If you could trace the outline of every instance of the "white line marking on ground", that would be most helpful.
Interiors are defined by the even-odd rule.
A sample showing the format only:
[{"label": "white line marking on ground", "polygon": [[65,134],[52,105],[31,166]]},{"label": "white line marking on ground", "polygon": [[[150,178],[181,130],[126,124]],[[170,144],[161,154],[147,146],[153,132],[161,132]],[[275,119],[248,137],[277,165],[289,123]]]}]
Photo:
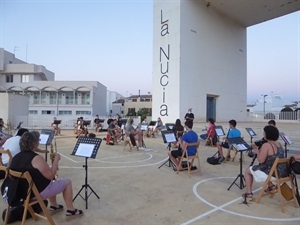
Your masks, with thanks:
[{"label": "white line marking on ground", "polygon": [[[235,178],[233,177],[216,177],[214,178],[209,178],[196,183],[193,187],[193,192],[197,198],[206,204],[214,208],[214,209],[211,210],[194,218],[183,223],[181,224],[183,225],[187,225],[192,223],[202,218],[219,210],[238,216],[245,217],[258,220],[273,221],[281,222],[286,221],[299,221],[300,217],[290,218],[276,218],[258,217],[244,214],[233,212],[225,209],[223,208],[231,204],[242,200],[241,197],[239,197],[231,201],[220,206],[217,206],[209,202],[200,196],[197,191],[197,187],[201,184],[207,181],[216,179],[220,179]],[[255,192],[256,192],[261,189],[260,188],[254,191]]]}]

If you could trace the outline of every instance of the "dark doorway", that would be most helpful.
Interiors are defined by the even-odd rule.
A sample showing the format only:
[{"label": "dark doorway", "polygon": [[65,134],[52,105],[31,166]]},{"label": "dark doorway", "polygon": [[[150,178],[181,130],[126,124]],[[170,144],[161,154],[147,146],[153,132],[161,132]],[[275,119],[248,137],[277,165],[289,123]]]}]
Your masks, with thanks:
[{"label": "dark doorway", "polygon": [[214,97],[207,97],[207,104],[206,108],[207,110],[206,117],[206,121],[208,121],[208,118],[213,118],[216,122],[216,98]]}]

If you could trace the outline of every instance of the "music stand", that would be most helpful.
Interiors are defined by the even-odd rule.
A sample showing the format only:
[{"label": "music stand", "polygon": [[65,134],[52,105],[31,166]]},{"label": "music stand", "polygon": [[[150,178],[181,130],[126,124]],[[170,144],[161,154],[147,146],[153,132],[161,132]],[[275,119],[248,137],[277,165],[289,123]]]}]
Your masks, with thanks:
[{"label": "music stand", "polygon": [[54,124],[58,125],[61,124],[61,120],[54,120],[53,123]]},{"label": "music stand", "polygon": [[250,139],[251,143],[252,145],[252,140],[255,135],[256,137],[256,134],[252,128],[245,128],[249,135],[250,135],[251,141]]},{"label": "music stand", "polygon": [[[164,143],[168,143],[168,146],[167,147],[170,152],[171,149],[171,143],[176,142],[177,140],[175,133],[173,131],[163,130],[161,132],[163,139]],[[174,169],[174,165],[170,158],[167,159],[169,160],[167,160],[162,164],[158,167],[159,169],[168,162],[169,162],[169,167],[171,167],[171,164]]]},{"label": "music stand", "polygon": [[[86,209],[88,209],[88,197],[93,193],[98,199],[100,198],[88,183],[88,168],[87,159],[89,158],[93,158],[93,160],[96,156],[102,140],[101,138],[97,138],[79,137],[72,153],[70,154],[72,155],[81,157],[85,157],[85,165],[82,166],[85,168],[85,182],[84,184],[76,195],[73,199],[73,202],[79,195],[86,203]],[[85,195],[84,197],[80,194],[83,189],[85,189]],[[92,191],[88,194],[88,188]]]},{"label": "music stand", "polygon": [[[219,143],[219,137],[221,136],[225,136],[225,133],[222,126],[215,126],[215,132],[217,136],[217,140]],[[217,154],[219,158],[220,156],[219,151],[218,151],[211,157],[215,157]]]},{"label": "music stand", "polygon": [[[242,164],[242,160],[243,156],[242,153],[245,151],[247,151],[252,148],[241,138],[229,138],[231,139],[227,139],[229,144],[233,146],[236,150],[240,152],[240,156],[239,160],[240,164],[240,169],[239,173],[235,179],[227,190],[229,191],[231,187],[235,184],[241,189],[242,189],[246,186],[245,183],[245,178],[243,174]],[[240,178],[240,180],[239,185],[235,182]]]},{"label": "music stand", "polygon": [[84,126],[87,126],[91,124],[91,120],[84,120],[83,123]]},{"label": "music stand", "polygon": [[222,126],[215,126],[215,131],[218,138],[218,142],[219,141],[219,137],[221,136],[225,136],[225,133]]},{"label": "music stand", "polygon": [[173,123],[166,123],[165,125],[167,130],[170,131],[172,131],[174,126],[176,125]]},{"label": "music stand", "polygon": [[45,151],[46,149],[45,156],[45,160],[47,163],[47,157],[48,153],[47,148],[48,145],[52,145],[51,144],[55,135],[55,131],[51,129],[52,130],[48,129],[44,129],[46,130],[42,130],[40,134],[40,139],[39,144],[45,145]]},{"label": "music stand", "polygon": [[291,145],[292,143],[292,142],[289,137],[282,132],[279,133],[279,134],[283,141],[284,141],[285,151],[285,158],[287,158],[287,154],[288,148],[287,150],[287,145]]}]

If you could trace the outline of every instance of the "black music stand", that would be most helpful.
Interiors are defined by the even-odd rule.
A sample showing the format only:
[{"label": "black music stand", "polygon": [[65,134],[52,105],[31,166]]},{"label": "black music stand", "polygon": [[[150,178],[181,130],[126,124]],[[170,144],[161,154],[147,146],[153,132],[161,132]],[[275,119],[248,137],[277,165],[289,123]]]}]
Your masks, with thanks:
[{"label": "black music stand", "polygon": [[[154,138],[155,136],[153,131],[154,127],[155,126],[157,121],[151,121],[148,126],[149,127],[147,128],[152,127],[152,134],[151,134]],[[150,136],[149,135],[149,137],[150,137]]]},{"label": "black music stand", "polygon": [[[217,136],[217,140],[219,143],[219,137],[221,136],[225,136],[225,133],[222,126],[215,126],[215,132]],[[217,154],[219,158],[220,156],[219,151],[218,151],[211,157],[215,157]]]},{"label": "black music stand", "polygon": [[245,128],[249,135],[250,135],[250,140],[252,145],[252,143],[253,137],[257,135],[256,134],[252,128]]},{"label": "black music stand", "polygon": [[47,157],[48,153],[47,148],[48,145],[52,145],[51,144],[55,135],[55,131],[51,129],[52,130],[48,129],[44,129],[46,130],[42,130],[40,134],[40,139],[39,144],[45,145],[45,151],[46,149],[45,156],[45,160],[47,163]]},{"label": "black music stand", "polygon": [[142,132],[142,145],[145,149],[146,147],[146,146],[144,142],[144,137],[143,139],[144,135],[143,132],[148,130],[148,123],[141,123],[140,126],[140,128]]},{"label": "black music stand", "polygon": [[170,131],[172,131],[174,126],[176,125],[173,123],[166,123],[165,125],[167,130]]},{"label": "black music stand", "polygon": [[[176,142],[177,140],[175,133],[173,131],[163,130],[161,132],[163,139],[164,143],[168,143],[168,146],[167,147],[170,152],[171,149],[171,143]],[[166,160],[163,164],[158,167],[159,169],[164,165],[169,162],[169,167],[171,167],[171,164],[173,168],[176,168],[173,163],[169,157],[168,160]]]},{"label": "black music stand", "polygon": [[61,120],[54,120],[53,123],[54,124],[58,125],[61,124]]},{"label": "black music stand", "polygon": [[[242,164],[242,160],[243,156],[242,153],[245,151],[247,151],[252,148],[241,138],[229,138],[231,139],[227,139],[229,144],[233,146],[233,148],[234,148],[240,152],[240,156],[239,160],[240,164],[240,169],[239,173],[235,179],[227,190],[229,191],[231,187],[235,184],[241,189],[242,189],[246,186],[245,183],[245,178],[243,174]],[[240,180],[239,185],[235,182],[240,178]]]},{"label": "black music stand", "polygon": [[84,120],[83,123],[84,126],[89,126],[91,124],[91,120]]},{"label": "black music stand", "polygon": [[219,137],[221,136],[225,136],[225,133],[222,126],[215,126],[215,131],[218,138],[218,142],[219,141]]},{"label": "black music stand", "polygon": [[287,150],[287,145],[291,145],[292,143],[292,142],[289,137],[282,132],[279,133],[279,134],[283,141],[284,141],[285,151],[285,158],[287,158],[287,154],[288,148]]},{"label": "black music stand", "polygon": [[[72,155],[81,157],[85,157],[85,165],[82,166],[85,168],[85,183],[73,199],[73,201],[79,196],[86,201],[86,209],[88,209],[88,197],[93,193],[99,200],[100,198],[88,183],[88,168],[87,159],[89,158],[93,158],[93,160],[96,156],[102,140],[101,138],[97,138],[79,137],[72,153],[70,154]],[[85,189],[85,195],[84,197],[80,194],[83,189]],[[88,194],[88,188],[92,191]]]}]

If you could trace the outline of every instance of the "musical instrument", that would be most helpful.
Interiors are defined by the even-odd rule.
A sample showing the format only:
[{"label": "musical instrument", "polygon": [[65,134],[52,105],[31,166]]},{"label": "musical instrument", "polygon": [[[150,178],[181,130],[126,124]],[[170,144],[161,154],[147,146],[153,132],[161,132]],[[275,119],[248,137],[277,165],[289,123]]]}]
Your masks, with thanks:
[{"label": "musical instrument", "polygon": [[[51,141],[50,148],[50,157],[49,155],[52,165],[54,160],[54,159],[56,155],[57,151],[56,139],[54,137],[53,141],[54,139],[54,145],[52,140],[52,143]],[[58,174],[56,174],[54,179],[57,179],[58,178]],[[57,169],[58,171],[58,168]]]},{"label": "musical instrument", "polygon": [[[256,143],[254,144],[258,146],[258,150],[260,150],[260,149],[263,144],[269,142],[267,140],[263,139],[260,140],[253,143]],[[257,154],[254,154],[253,158],[250,164],[250,166],[254,166],[253,165],[257,157]]]}]

